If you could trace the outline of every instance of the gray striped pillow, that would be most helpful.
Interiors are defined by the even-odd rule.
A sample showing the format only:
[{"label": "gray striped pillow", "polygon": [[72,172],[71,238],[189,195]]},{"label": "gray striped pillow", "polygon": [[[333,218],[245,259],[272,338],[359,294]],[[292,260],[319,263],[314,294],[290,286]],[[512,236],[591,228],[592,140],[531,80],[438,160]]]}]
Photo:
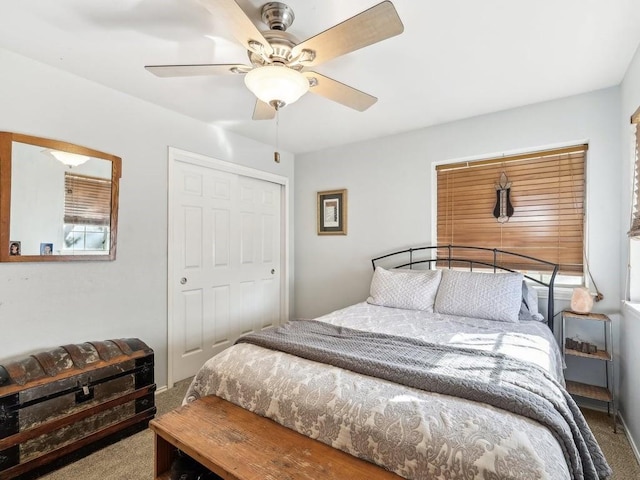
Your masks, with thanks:
[{"label": "gray striped pillow", "polygon": [[521,304],[523,275],[519,273],[487,273],[450,270],[444,270],[435,302],[434,310],[438,313],[517,323]]},{"label": "gray striped pillow", "polygon": [[433,312],[433,307],[441,276],[441,270],[415,270],[399,269],[387,270],[381,267],[376,267],[370,287],[370,295],[367,300],[368,303],[388,307]]}]

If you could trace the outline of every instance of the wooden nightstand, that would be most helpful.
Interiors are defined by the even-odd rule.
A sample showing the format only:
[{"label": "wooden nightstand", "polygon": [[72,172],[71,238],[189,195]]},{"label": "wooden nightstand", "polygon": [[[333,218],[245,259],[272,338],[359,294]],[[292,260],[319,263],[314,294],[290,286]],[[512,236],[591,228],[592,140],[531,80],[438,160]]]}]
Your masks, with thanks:
[{"label": "wooden nightstand", "polygon": [[[614,434],[616,429],[617,412],[613,382],[614,372],[612,321],[607,315],[597,313],[582,314],[566,310],[562,314],[563,354],[605,362],[605,386],[594,385],[566,380],[566,385],[568,392],[575,396],[606,402],[608,415],[612,414]],[[589,321],[602,322],[603,332],[604,350],[599,346],[596,352],[590,352],[588,347],[581,348],[577,345],[568,346],[565,334],[566,321]]]}]

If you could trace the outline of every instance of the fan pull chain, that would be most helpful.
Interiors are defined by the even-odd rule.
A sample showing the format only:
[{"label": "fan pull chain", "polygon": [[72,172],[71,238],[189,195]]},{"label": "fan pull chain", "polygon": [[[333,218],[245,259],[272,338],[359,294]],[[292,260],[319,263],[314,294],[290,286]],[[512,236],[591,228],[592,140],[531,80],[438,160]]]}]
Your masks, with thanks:
[{"label": "fan pull chain", "polygon": [[280,163],[280,154],[278,150],[279,150],[279,108],[276,107],[276,141],[274,155],[274,160],[276,163]]}]

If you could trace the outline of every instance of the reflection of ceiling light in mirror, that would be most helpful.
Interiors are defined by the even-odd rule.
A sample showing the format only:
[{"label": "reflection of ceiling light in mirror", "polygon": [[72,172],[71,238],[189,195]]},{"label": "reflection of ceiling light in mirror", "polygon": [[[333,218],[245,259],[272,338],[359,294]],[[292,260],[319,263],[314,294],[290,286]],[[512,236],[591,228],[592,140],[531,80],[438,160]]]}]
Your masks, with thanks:
[{"label": "reflection of ceiling light in mirror", "polygon": [[56,150],[47,150],[46,152],[51,155],[66,166],[72,167],[81,165],[88,161],[90,157],[84,155],[76,154],[68,152]]}]

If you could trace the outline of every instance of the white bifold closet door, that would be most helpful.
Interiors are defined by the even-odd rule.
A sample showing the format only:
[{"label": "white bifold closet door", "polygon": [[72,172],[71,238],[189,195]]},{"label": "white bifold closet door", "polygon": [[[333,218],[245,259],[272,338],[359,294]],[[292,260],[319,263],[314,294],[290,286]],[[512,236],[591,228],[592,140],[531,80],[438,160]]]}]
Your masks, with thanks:
[{"label": "white bifold closet door", "polygon": [[171,324],[169,330],[170,379],[175,382],[195,374],[206,360],[230,346],[240,335],[279,325],[281,317],[281,185],[267,181],[178,160],[174,160],[170,183],[171,192],[170,259],[170,311]]}]

